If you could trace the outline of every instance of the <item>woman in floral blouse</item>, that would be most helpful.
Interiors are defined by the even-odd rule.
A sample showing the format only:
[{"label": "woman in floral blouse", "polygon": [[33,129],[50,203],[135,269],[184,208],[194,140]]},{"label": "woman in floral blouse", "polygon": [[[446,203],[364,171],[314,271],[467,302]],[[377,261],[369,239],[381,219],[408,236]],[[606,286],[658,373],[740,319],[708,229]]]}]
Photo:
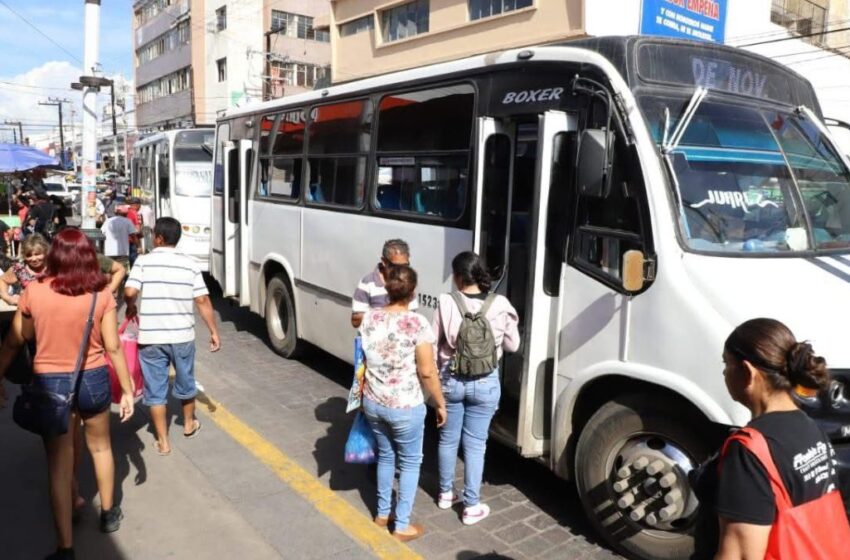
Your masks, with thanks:
[{"label": "woman in floral blouse", "polygon": [[414,297],[417,280],[416,272],[408,266],[397,266],[390,269],[385,282],[390,304],[382,308],[371,309],[365,313],[360,329],[366,361],[366,368],[363,410],[375,434],[378,445],[377,493],[378,497],[376,524],[383,527],[388,525],[391,508],[392,490],[397,456],[400,470],[398,496],[395,511],[395,537],[407,542],[424,534],[423,527],[409,523],[420,473],[426,408],[423,387],[436,404],[438,428],[446,422],[446,408],[441,389],[433,351],[434,333],[426,319],[417,313],[408,311],[408,304]]}]

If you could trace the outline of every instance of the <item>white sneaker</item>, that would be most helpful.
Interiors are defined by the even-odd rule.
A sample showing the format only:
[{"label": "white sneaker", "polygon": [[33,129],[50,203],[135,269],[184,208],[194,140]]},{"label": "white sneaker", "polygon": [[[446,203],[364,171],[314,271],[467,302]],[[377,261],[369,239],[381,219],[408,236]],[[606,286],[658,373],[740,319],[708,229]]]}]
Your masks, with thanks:
[{"label": "white sneaker", "polygon": [[462,522],[465,525],[474,525],[489,516],[490,512],[490,507],[486,504],[481,503],[477,505],[465,508],[463,513]]},{"label": "white sneaker", "polygon": [[437,504],[438,508],[443,510],[450,509],[457,499],[457,497],[452,490],[447,492],[441,492],[438,497]]}]

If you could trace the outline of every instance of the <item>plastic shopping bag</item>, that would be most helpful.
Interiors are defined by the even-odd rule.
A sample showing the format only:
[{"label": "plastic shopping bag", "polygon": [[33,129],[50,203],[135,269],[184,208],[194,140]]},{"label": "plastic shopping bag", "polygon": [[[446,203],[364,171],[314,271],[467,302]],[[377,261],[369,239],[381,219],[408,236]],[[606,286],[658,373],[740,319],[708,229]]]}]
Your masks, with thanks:
[{"label": "plastic shopping bag", "polygon": [[362,397],[365,380],[365,355],[363,351],[361,338],[359,336],[354,339],[354,376],[351,388],[349,394],[346,412],[350,412],[359,409],[362,404]]},{"label": "plastic shopping bag", "polygon": [[[138,350],[138,318],[124,320],[119,327],[118,332],[133,389],[133,395],[135,399],[140,398],[143,392],[143,383],[142,372]],[[106,357],[110,379],[112,400],[113,403],[120,403],[122,391],[115,369],[107,352]]]},{"label": "plastic shopping bag", "polygon": [[355,418],[345,446],[345,451],[344,458],[346,463],[363,464],[369,464],[377,461],[377,442],[371,427],[363,412],[358,412]]}]

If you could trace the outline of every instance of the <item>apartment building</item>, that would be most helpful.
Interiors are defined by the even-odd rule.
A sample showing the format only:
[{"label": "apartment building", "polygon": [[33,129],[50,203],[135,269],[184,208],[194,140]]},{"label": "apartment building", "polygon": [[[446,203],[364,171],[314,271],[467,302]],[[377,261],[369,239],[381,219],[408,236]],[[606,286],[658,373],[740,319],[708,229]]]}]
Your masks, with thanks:
[{"label": "apartment building", "polygon": [[[142,130],[211,125],[224,110],[256,101],[306,91],[329,80],[330,36],[327,27],[331,0],[137,0],[134,4],[135,82],[138,127]],[[317,29],[316,20],[325,21],[325,29]]]},{"label": "apartment building", "polygon": [[135,0],[134,5],[133,34],[135,57],[136,120],[138,128],[145,130],[193,126],[204,121],[197,113],[193,93],[193,51],[203,40],[203,28],[192,18],[193,14],[203,13],[203,0]]},{"label": "apartment building", "polygon": [[266,68],[267,80],[264,98],[269,99],[311,90],[318,85],[330,82],[329,68],[331,56],[330,33],[328,29],[331,0],[263,0],[263,34],[265,51],[269,53]]}]

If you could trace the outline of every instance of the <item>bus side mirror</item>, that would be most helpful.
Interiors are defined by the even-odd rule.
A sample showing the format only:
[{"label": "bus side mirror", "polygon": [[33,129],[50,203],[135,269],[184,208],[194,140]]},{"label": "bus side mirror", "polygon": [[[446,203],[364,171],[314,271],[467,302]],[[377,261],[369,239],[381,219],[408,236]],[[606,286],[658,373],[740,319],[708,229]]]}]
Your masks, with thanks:
[{"label": "bus side mirror", "polygon": [[623,256],[623,266],[622,283],[624,290],[630,293],[640,292],[643,289],[645,280],[644,274],[645,264],[645,258],[642,252],[638,250],[627,250]]},{"label": "bus side mirror", "polygon": [[581,133],[577,161],[577,183],[579,195],[599,198],[603,198],[607,196],[610,190],[611,176],[611,159],[613,139],[613,135],[609,130],[599,129],[586,129]]}]

